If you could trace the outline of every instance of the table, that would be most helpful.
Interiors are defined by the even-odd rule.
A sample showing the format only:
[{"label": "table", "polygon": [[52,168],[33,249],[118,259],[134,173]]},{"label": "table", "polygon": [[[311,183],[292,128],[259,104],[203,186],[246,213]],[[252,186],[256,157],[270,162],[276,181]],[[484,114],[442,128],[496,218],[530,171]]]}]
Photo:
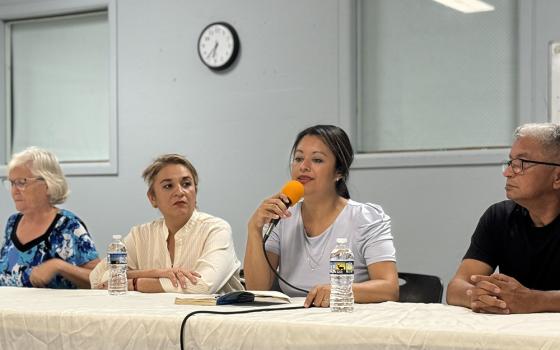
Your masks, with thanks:
[{"label": "table", "polygon": [[180,349],[180,328],[184,317],[192,311],[201,310],[223,310],[227,311],[248,309],[248,307],[174,305],[175,298],[183,295],[170,293],[146,294],[132,291],[122,296],[110,296],[105,290],[60,290],[33,288],[0,287],[0,349],[31,349],[35,350],[46,349],[147,349]]},{"label": "table", "polygon": [[391,350],[395,349],[416,349],[429,350],[454,349],[458,350],[489,349],[511,350],[516,349],[560,349],[560,314],[549,313],[516,315],[500,315],[478,314],[466,308],[439,304],[422,304],[388,302],[379,304],[355,305],[355,311],[350,314],[331,313],[328,309],[312,308],[313,309],[243,315],[238,317],[232,316],[197,315],[188,321],[188,326],[185,337],[187,348],[198,349],[318,349],[322,350],[377,349]]},{"label": "table", "polygon": [[[340,314],[317,308],[236,315],[213,315],[199,314],[190,318],[185,328],[185,347],[191,349],[387,349],[459,349],[560,349],[560,314],[548,313],[525,315],[494,315],[476,314],[467,309],[439,304],[412,304],[388,302],[378,304],[356,305],[354,314]],[[57,290],[26,288],[0,287],[0,349],[179,349],[179,329],[184,316],[195,310],[231,311],[252,309],[252,306],[208,306],[174,305],[176,294],[146,294],[131,292],[124,296],[109,296],[106,291],[92,290]],[[303,300],[297,297],[293,303],[300,306]]]}]

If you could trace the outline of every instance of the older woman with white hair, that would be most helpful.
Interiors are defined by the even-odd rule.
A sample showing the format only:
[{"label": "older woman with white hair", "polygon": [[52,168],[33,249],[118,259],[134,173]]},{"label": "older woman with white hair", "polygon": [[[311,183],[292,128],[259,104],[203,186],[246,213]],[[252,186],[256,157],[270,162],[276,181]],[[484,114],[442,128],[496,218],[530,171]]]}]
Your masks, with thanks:
[{"label": "older woman with white hair", "polygon": [[0,286],[64,288],[89,288],[89,274],[99,261],[97,252],[91,237],[82,221],[70,211],[55,207],[65,201],[69,192],[67,183],[56,157],[50,152],[35,147],[31,147],[13,156],[8,166],[8,177],[4,182],[11,194],[18,212],[9,217],[5,230],[4,243],[0,251]]}]

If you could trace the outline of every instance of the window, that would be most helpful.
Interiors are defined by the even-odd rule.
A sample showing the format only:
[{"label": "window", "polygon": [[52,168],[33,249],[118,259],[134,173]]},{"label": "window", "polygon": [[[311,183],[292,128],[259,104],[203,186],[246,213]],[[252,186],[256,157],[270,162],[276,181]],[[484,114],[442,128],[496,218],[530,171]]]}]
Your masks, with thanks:
[{"label": "window", "polygon": [[504,148],[510,144],[512,131],[518,123],[518,10],[516,1],[493,1],[494,11],[466,14],[432,1],[399,0],[360,1],[358,12],[359,51],[358,76],[358,153],[402,151],[465,150],[473,149]]},{"label": "window", "polygon": [[[96,8],[85,8],[77,14],[72,6],[73,13],[65,14],[64,6],[73,5],[63,1],[53,5],[61,8],[36,7],[47,13],[28,12],[29,8],[22,6],[23,11],[18,11],[17,5],[11,5],[15,9],[9,18],[0,18],[3,32],[3,45],[4,69],[0,76],[5,83],[4,106],[0,112],[0,129],[6,140],[0,147],[0,160],[5,165],[13,154],[31,145],[48,149],[57,155],[66,174],[116,174],[116,118],[115,33],[112,14],[114,2],[100,1]],[[0,166],[0,175],[5,172],[5,166]]]}]

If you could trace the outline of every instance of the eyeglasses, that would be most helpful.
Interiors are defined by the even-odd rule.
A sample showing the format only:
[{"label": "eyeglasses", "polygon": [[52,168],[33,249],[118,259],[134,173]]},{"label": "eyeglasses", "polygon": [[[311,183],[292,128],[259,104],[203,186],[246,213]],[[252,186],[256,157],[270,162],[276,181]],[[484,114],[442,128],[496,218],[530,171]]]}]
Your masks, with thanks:
[{"label": "eyeglasses", "polygon": [[30,177],[28,178],[21,178],[13,180],[7,179],[6,179],[2,181],[4,185],[8,191],[11,191],[12,187],[14,187],[21,191],[25,190],[29,182],[34,180],[37,181],[41,181],[45,180],[41,177]]},{"label": "eyeglasses", "polygon": [[[536,165],[560,166],[560,164],[556,163],[538,161],[522,159],[518,158],[507,161],[502,162],[502,170],[505,171],[510,165],[514,174],[522,174],[524,170]],[[532,166],[528,166],[525,164],[533,164]]]}]

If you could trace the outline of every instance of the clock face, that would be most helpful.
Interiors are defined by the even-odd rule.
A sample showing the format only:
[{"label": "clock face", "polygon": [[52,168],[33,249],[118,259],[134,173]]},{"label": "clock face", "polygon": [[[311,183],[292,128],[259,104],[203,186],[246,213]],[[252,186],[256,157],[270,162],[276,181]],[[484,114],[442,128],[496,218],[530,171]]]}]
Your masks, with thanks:
[{"label": "clock face", "polygon": [[208,25],[202,32],[199,38],[198,45],[198,50],[200,58],[205,65],[214,70],[220,70],[228,68],[234,61],[237,55],[239,47],[239,41],[234,28],[226,23],[221,22]]}]

